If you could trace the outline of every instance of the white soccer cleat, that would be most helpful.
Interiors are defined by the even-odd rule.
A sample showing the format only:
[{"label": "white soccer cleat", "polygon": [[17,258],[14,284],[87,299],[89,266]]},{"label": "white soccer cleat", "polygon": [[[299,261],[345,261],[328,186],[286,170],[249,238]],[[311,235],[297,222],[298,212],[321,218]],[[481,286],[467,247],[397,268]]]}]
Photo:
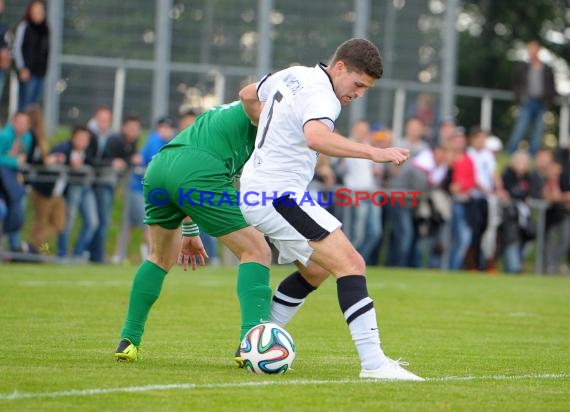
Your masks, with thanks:
[{"label": "white soccer cleat", "polygon": [[362,369],[359,376],[363,379],[393,380],[422,381],[426,380],[410,372],[400,365],[408,365],[408,362],[401,362],[398,360],[387,359],[380,368],[373,370]]}]

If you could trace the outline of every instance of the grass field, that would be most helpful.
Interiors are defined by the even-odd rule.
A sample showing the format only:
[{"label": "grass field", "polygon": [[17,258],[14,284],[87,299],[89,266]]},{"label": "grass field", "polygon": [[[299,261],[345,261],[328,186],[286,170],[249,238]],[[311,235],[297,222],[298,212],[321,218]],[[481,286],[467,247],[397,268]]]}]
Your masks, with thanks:
[{"label": "grass field", "polygon": [[[292,371],[282,376],[258,377],[233,366],[231,356],[237,344],[239,314],[234,290],[235,268],[203,268],[194,274],[177,268],[169,274],[162,295],[149,318],[143,344],[144,360],[133,364],[116,363],[112,358],[125,312],[133,267],[33,266],[0,265],[0,410],[163,410],[300,411],[304,410],[341,411],[424,411],[569,411],[570,403],[570,279],[471,275],[380,269],[371,269],[368,275],[369,292],[375,300],[384,349],[392,357],[410,361],[409,369],[429,380],[425,382],[359,382],[359,362],[337,303],[335,284],[331,279],[313,295],[288,327],[297,345],[297,357]],[[281,266],[273,271],[272,280],[274,285],[291,270]]]}]

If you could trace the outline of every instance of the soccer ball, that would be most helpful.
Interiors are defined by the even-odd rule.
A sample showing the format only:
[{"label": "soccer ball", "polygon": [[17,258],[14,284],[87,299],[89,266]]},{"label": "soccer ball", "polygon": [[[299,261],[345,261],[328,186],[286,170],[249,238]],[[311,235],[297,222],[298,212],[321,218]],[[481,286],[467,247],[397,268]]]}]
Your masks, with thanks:
[{"label": "soccer ball", "polygon": [[244,362],[244,366],[249,370],[258,374],[281,374],[286,372],[291,366],[295,358],[295,345],[292,338],[286,330],[273,323],[263,323],[252,328],[247,332],[240,345],[240,355]]}]

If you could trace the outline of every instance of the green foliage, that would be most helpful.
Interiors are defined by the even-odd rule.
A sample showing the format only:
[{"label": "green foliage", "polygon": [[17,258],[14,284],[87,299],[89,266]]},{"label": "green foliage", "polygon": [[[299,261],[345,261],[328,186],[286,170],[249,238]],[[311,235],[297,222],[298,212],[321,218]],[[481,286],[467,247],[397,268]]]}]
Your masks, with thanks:
[{"label": "green foliage", "polygon": [[154,52],[153,42],[145,41],[145,33],[154,31],[154,2],[142,2],[134,0],[123,0],[119,2],[108,0],[86,0],[84,1],[70,1],[68,7],[64,7],[64,36],[63,53],[68,54],[73,54],[93,56],[114,57],[137,59],[152,59]]},{"label": "green foliage", "polygon": [[[393,358],[401,357],[410,362],[410,370],[433,380],[422,383],[380,383],[359,381],[357,356],[337,303],[335,282],[331,279],[309,298],[288,328],[298,349],[293,370],[282,376],[257,377],[235,367],[232,360],[239,331],[239,311],[235,293],[235,268],[205,268],[185,274],[178,266],[168,275],[161,296],[151,313],[145,330],[143,360],[133,364],[116,363],[112,358],[127,307],[129,290],[134,269],[104,266],[63,266],[1,265],[0,286],[2,293],[0,372],[0,410],[170,410],[375,411],[379,410],[402,411],[430,410],[441,411],[517,411],[566,410],[569,404],[570,336],[567,332],[570,285],[567,278],[494,277],[389,269],[368,271],[368,288],[377,309],[384,349]],[[87,396],[51,396],[7,401],[7,394],[34,394],[104,388],[108,389],[185,383],[180,389],[168,388],[137,392],[91,393]],[[288,267],[276,267],[271,274],[273,287],[293,269]],[[563,377],[544,379],[532,376],[562,373]]]},{"label": "green foliage", "polygon": [[287,1],[276,1],[276,11],[285,18],[282,23],[274,26],[274,67],[279,68],[287,67],[293,64],[314,65],[320,61],[327,62],[338,45],[352,36],[354,3],[345,1],[328,2],[327,7],[323,7],[321,2],[308,2],[304,0],[289,0]]},{"label": "green foliage", "polygon": [[[530,0],[522,2],[479,0],[467,0],[463,2],[465,12],[474,19],[470,28],[460,33],[458,47],[458,84],[479,87],[511,90],[511,76],[513,65],[510,55],[516,46],[521,46],[530,40],[537,39],[547,48],[567,61],[570,57],[570,47],[551,42],[546,35],[547,29],[562,32],[570,25],[570,16],[566,11],[568,7],[568,1],[558,0]],[[493,123],[496,133],[504,138],[509,135],[515,112],[504,103],[500,103],[500,110],[495,109],[493,113]],[[480,101],[475,99],[465,99],[460,102],[459,122],[467,126],[479,123]],[[557,133],[554,127],[551,132]],[[481,28],[473,29],[474,25]]]}]

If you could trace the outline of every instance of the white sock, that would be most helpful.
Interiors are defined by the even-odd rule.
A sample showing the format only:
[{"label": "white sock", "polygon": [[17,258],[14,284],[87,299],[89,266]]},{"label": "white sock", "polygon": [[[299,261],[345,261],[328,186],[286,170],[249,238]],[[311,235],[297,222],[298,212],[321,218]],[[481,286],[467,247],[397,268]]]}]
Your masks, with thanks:
[{"label": "white sock", "polygon": [[283,327],[288,323],[297,312],[306,299],[298,299],[286,295],[277,290],[275,293],[271,304],[270,317],[271,322]]},{"label": "white sock", "polygon": [[306,297],[317,288],[307,282],[303,277],[299,271],[295,271],[282,281],[279,285],[273,297],[270,313],[270,320],[283,328],[288,323],[297,312],[304,302]]},{"label": "white sock", "polygon": [[[375,309],[371,304],[373,304],[372,298],[366,297],[353,305],[344,312],[345,319],[350,321],[348,325],[354,342],[361,361],[362,369],[371,370],[378,369],[386,359],[386,356],[381,348]],[[368,310],[351,319],[351,316],[363,307],[369,307]]]},{"label": "white sock", "polygon": [[361,361],[362,368],[368,370],[374,370],[379,368],[387,359],[381,348],[375,311],[372,299],[368,295],[365,276],[359,275],[347,275],[337,279],[337,289],[339,304],[350,331]]}]

